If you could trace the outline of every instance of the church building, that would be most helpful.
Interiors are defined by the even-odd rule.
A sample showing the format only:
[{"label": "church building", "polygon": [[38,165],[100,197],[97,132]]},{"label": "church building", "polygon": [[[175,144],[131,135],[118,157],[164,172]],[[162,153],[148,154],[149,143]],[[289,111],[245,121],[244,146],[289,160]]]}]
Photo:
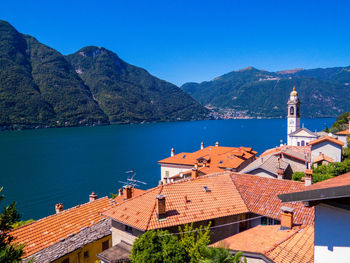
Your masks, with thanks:
[{"label": "church building", "polygon": [[287,122],[288,120],[287,129],[287,144],[291,146],[306,146],[309,142],[318,138],[318,135],[303,127],[304,126],[300,127],[300,102],[298,97],[298,93],[294,87],[292,92],[290,93],[290,97],[287,103],[288,107],[288,111]]}]

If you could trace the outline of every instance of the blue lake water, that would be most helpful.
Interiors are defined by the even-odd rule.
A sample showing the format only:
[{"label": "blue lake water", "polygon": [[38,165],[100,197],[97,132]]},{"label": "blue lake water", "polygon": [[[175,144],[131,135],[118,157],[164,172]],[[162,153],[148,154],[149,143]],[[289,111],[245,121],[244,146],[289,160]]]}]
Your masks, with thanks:
[{"label": "blue lake water", "polygon": [[[222,146],[244,146],[251,147],[260,154],[266,149],[274,147],[280,144],[280,140],[286,141],[286,134],[287,124],[285,119],[267,119],[263,120],[254,119],[250,120],[228,120],[156,123],[128,125],[30,130],[6,132],[0,132],[0,186],[3,186],[7,201],[17,201],[17,207],[23,219],[37,219],[54,213],[54,204],[61,202],[68,208],[88,201],[88,196],[93,190],[100,197],[105,196],[112,192],[116,193],[121,186],[120,180],[125,181],[128,175],[124,172],[134,167],[137,174],[136,179],[144,181],[148,185],[139,187],[144,189],[156,186],[160,178],[160,169],[157,161],[170,156],[170,149],[174,146],[176,154],[183,151],[191,152],[199,149],[202,140],[206,146],[214,145],[217,140]],[[329,128],[336,119],[330,118],[321,119],[303,119],[302,123],[312,131],[325,129],[326,124]]]}]

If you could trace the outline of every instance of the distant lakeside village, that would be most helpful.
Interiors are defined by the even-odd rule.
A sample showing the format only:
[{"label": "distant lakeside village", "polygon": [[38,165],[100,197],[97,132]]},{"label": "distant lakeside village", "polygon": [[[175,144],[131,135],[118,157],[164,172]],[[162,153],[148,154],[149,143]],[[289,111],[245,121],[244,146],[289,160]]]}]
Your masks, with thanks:
[{"label": "distant lakeside village", "polygon": [[[137,181],[133,178],[113,198],[105,197],[100,198],[93,192],[88,198],[90,202],[67,209],[59,202],[55,207],[56,213],[44,218],[16,228],[10,232],[16,243],[25,244],[23,261],[66,263],[94,263],[98,261],[105,263],[130,262],[130,256],[133,244],[142,234],[152,230],[166,230],[175,235],[179,233],[179,228],[191,223],[195,227],[210,226],[210,247],[224,247],[234,254],[241,250],[248,262],[277,262],[348,262],[350,247],[350,173],[346,173],[321,182],[314,182],[314,168],[343,161],[343,152],[347,147],[347,140],[349,129],[333,134],[322,132],[312,132],[300,123],[300,103],[297,90],[293,87],[287,105],[287,143],[271,149],[267,149],[258,156],[253,146],[222,146],[217,142],[211,146],[200,144],[197,151],[176,153],[174,148],[170,150],[170,156],[158,161],[160,167],[159,186],[146,190],[137,189],[133,182]],[[299,180],[292,180],[294,175],[299,173],[303,176]]]}]

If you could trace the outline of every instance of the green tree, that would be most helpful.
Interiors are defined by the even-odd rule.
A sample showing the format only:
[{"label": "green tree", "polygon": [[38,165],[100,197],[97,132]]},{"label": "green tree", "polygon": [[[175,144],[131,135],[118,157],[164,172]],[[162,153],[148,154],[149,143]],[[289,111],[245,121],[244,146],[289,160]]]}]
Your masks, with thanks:
[{"label": "green tree", "polygon": [[[20,220],[20,216],[16,209],[16,204],[14,201],[11,205],[5,206],[2,213],[0,213],[0,263],[10,263],[19,262],[23,254],[23,245],[18,245],[13,243],[14,239],[9,233],[12,228],[13,228],[13,224]],[[4,199],[4,195],[0,195],[0,203]],[[3,188],[0,188],[0,193],[2,192]]]},{"label": "green tree", "polygon": [[234,255],[231,254],[229,250],[223,247],[210,247],[209,249],[208,247],[209,253],[209,254],[206,259],[203,260],[202,263],[218,263],[216,262],[225,263],[246,263],[247,261],[245,257],[243,256],[243,252],[238,252]]},{"label": "green tree", "polygon": [[130,260],[134,263],[149,262],[156,263],[160,262],[171,263],[183,262],[194,263],[208,262],[237,263],[246,262],[242,253],[237,253],[233,256],[226,248],[216,248],[208,247],[210,240],[210,224],[205,227],[194,228],[192,224],[179,227],[179,235],[169,233],[168,231],[160,230],[156,230],[148,231],[139,237],[134,243],[132,248]]},{"label": "green tree", "polygon": [[131,254],[131,262],[136,263],[148,262],[152,263],[173,262],[186,262],[185,257],[185,253],[183,247],[179,246],[178,238],[167,231],[159,230],[151,230],[153,231],[148,231],[136,239],[132,247]]},{"label": "green tree", "polygon": [[345,112],[343,113],[337,117],[336,121],[333,124],[329,130],[329,132],[334,133],[341,131],[346,129],[346,124],[348,123],[348,119],[346,119],[350,116],[350,112]]}]

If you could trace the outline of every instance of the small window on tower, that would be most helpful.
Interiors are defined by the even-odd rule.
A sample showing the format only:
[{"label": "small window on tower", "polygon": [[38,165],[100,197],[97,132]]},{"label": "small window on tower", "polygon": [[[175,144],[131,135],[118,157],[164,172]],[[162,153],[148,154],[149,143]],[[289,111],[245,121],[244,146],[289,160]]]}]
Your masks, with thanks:
[{"label": "small window on tower", "polygon": [[291,107],[290,110],[290,115],[294,115],[294,107]]},{"label": "small window on tower", "polygon": [[169,171],[165,171],[165,177],[169,177]]}]

